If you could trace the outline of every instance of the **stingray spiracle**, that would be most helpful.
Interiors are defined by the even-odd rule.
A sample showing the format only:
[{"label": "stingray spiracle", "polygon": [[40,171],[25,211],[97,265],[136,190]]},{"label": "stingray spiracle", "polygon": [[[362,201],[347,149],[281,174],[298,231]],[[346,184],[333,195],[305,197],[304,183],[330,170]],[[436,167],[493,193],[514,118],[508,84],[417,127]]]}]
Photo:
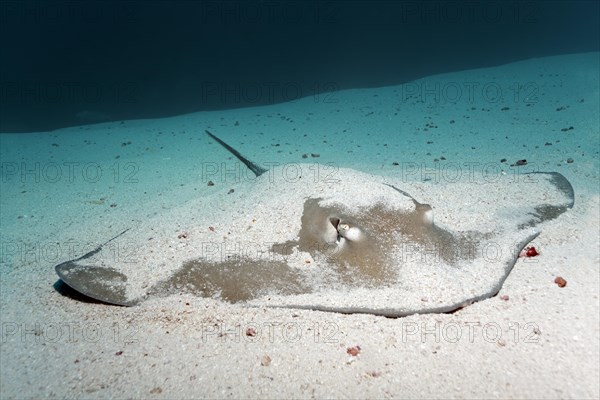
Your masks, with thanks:
[{"label": "stingray spiracle", "polygon": [[365,237],[365,235],[359,227],[350,224],[342,221],[338,219],[338,222],[336,228],[339,236],[338,241],[343,238],[352,242],[358,242],[362,241]]}]

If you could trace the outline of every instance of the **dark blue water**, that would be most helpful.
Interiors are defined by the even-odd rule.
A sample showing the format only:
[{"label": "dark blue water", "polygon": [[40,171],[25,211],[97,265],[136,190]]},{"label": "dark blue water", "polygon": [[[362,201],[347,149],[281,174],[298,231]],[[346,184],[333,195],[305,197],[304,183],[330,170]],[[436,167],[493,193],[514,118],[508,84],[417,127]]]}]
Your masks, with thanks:
[{"label": "dark blue water", "polygon": [[534,57],[599,50],[599,2],[584,1],[529,2],[359,1],[281,1],[196,1],[154,2],[132,1],[77,2],[67,1],[5,1],[0,4],[2,62],[0,66],[1,85],[0,132],[30,132],[103,121],[171,116],[203,110],[227,109],[277,103],[342,89],[394,85],[432,74],[501,64]]}]

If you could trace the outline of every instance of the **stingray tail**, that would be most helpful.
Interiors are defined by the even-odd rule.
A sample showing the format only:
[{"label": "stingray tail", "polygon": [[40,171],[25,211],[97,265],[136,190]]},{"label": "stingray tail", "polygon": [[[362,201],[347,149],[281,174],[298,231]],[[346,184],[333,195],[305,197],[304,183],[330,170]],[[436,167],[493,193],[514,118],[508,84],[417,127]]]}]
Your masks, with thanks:
[{"label": "stingray tail", "polygon": [[232,147],[217,137],[207,130],[205,130],[206,133],[230,152],[250,169],[257,177],[268,171],[261,167],[249,160],[243,156],[236,150]]}]

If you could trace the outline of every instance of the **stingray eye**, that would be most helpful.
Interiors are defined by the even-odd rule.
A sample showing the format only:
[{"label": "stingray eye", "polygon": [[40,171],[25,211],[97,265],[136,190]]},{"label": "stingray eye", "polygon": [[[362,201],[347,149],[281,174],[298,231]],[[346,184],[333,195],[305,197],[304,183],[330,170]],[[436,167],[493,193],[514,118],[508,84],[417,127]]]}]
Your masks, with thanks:
[{"label": "stingray eye", "polygon": [[338,230],[342,230],[346,231],[350,229],[350,226],[347,224],[340,224],[338,228]]},{"label": "stingray eye", "polygon": [[337,230],[340,223],[340,219],[336,217],[330,217],[329,220],[330,222],[336,230]]}]

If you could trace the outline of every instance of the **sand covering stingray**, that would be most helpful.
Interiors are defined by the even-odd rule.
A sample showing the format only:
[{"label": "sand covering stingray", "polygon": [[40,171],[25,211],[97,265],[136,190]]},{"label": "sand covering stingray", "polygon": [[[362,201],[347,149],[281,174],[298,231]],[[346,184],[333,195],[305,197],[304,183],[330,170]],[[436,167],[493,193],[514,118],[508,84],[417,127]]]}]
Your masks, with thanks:
[{"label": "sand covering stingray", "polygon": [[[228,193],[229,184],[210,196],[198,199],[144,221],[77,259],[62,263],[55,268],[61,279],[77,291],[107,303],[131,306],[150,297],[174,295],[185,293],[253,306],[285,307],[344,312],[361,312],[392,316],[401,316],[416,313],[451,311],[496,294],[514,265],[521,249],[539,234],[538,225],[555,218],[574,205],[573,188],[559,173],[511,174],[478,180],[472,174],[452,183],[408,182],[388,177],[384,178],[347,169],[331,169],[321,165],[298,164],[259,171],[260,177],[235,184],[235,193]],[[483,186],[483,190],[473,191],[474,186]]]}]

